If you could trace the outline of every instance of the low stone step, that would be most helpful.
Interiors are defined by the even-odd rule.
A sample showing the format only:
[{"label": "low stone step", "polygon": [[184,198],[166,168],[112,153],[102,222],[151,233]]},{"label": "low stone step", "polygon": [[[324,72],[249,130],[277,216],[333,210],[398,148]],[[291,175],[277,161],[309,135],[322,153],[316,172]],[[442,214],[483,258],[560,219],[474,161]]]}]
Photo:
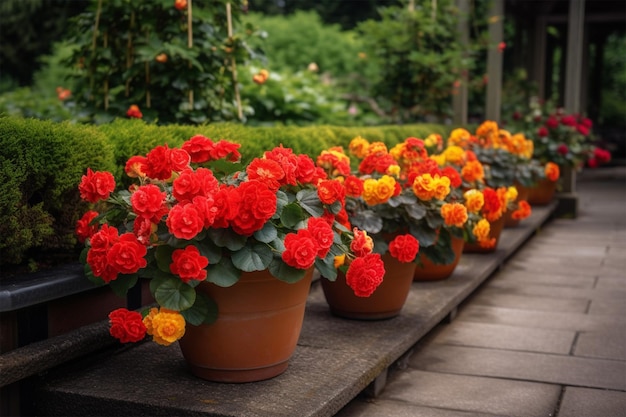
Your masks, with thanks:
[{"label": "low stone step", "polygon": [[414,283],[401,314],[393,319],[374,321],[348,320],[331,315],[318,282],[313,283],[307,305],[303,328],[297,347],[286,372],[270,380],[243,384],[212,383],[199,379],[188,372],[178,346],[162,347],[150,342],[115,351],[109,356],[88,357],[55,369],[41,376],[32,396],[36,415],[162,415],[229,416],[332,416],[365,389],[374,394],[383,390],[387,369],[402,359],[409,350],[443,320],[452,318],[458,306],[520,247],[549,219],[555,209],[554,205],[534,208],[532,215],[517,227],[504,230],[497,251],[489,254],[464,254],[453,275],[444,281]]}]

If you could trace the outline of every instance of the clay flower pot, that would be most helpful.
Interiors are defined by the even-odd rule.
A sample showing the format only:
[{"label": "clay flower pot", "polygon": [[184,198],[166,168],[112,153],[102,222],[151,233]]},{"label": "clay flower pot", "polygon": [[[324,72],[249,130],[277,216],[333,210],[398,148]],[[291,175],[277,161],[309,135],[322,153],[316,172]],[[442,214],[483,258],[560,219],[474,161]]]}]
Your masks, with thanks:
[{"label": "clay flower pot", "polygon": [[270,275],[269,271],[260,271],[243,274],[238,282],[230,287],[220,287],[208,282],[201,283],[198,287],[198,291],[208,294],[218,304],[219,314],[217,321],[212,324],[196,326],[188,325],[184,336],[179,341],[179,345],[192,373],[201,378],[218,382],[250,382],[268,379],[283,373],[287,369],[289,360],[295,350],[302,326],[306,302],[308,296],[313,272],[312,268],[303,279],[291,284],[280,280]]},{"label": "clay flower pot", "polygon": [[325,279],[321,281],[324,295],[332,313],[337,316],[350,319],[371,320],[387,319],[399,315],[407,299],[413,280],[416,263],[412,262],[404,263],[400,262],[387,253],[382,256],[386,271],[382,282],[374,292],[368,297],[357,297],[351,288],[347,285],[344,274],[338,273],[337,279],[333,282]]},{"label": "clay flower pot", "polygon": [[451,236],[451,248],[455,256],[453,262],[446,264],[437,264],[431,261],[428,257],[423,254],[419,255],[422,265],[417,265],[414,276],[414,281],[425,281],[442,280],[450,277],[456,268],[463,252],[465,242],[463,238],[458,238],[454,236]]}]

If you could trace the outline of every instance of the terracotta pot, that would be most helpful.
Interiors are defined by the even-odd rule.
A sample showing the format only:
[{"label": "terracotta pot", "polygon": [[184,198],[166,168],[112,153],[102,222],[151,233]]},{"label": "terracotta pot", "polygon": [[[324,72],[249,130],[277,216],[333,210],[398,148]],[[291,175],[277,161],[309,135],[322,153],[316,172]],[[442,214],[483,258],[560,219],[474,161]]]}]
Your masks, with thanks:
[{"label": "terracotta pot", "polygon": [[230,287],[221,287],[204,281],[196,289],[212,297],[218,305],[219,313],[217,321],[211,325],[187,326],[186,333],[178,343],[192,373],[197,376],[210,381],[239,383],[266,380],[282,373],[288,368],[288,362],[296,347],[303,321],[306,302],[309,292],[314,269],[310,269],[304,278],[293,284],[286,283],[274,277],[267,271],[244,273],[236,284]]},{"label": "terracotta pot", "polygon": [[504,227],[505,220],[505,216],[503,214],[499,219],[494,222],[490,222],[490,238],[495,238],[496,242],[494,246],[490,248],[486,248],[482,247],[477,243],[464,243],[463,253],[489,253],[494,252],[497,248],[499,242],[500,236]]},{"label": "terracotta pot", "polygon": [[417,265],[414,276],[414,281],[425,281],[442,280],[451,276],[455,269],[462,255],[465,242],[463,238],[458,238],[451,235],[451,247],[455,257],[453,261],[449,264],[437,264],[433,262],[425,255],[420,255],[422,266]]},{"label": "terracotta pot", "polygon": [[557,185],[557,181],[551,181],[547,178],[540,181],[533,187],[528,188],[528,200],[529,204],[534,205],[540,206],[547,205],[553,200]]},{"label": "terracotta pot", "polygon": [[337,316],[350,319],[371,320],[387,319],[399,315],[407,299],[413,279],[416,263],[412,262],[406,263],[401,263],[387,253],[382,256],[386,271],[382,282],[370,297],[357,297],[351,288],[347,285],[344,274],[338,273],[337,279],[333,282],[326,279],[321,280],[324,295],[332,313]]}]

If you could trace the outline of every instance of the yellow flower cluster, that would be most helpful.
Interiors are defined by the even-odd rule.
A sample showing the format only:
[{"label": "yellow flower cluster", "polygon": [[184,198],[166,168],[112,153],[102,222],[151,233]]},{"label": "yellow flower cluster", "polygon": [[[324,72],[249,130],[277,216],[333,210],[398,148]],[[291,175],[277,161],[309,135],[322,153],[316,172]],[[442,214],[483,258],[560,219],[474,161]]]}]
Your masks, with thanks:
[{"label": "yellow flower cluster", "polygon": [[363,192],[362,196],[367,205],[371,206],[387,202],[394,194],[396,189],[396,181],[392,176],[384,175],[379,179],[368,178],[363,182]]},{"label": "yellow flower cluster", "polygon": [[362,159],[368,154],[368,150],[370,145],[368,141],[360,136],[356,136],[358,137],[353,138],[349,144],[349,152],[356,156],[358,158]]},{"label": "yellow flower cluster", "polygon": [[482,192],[476,189],[470,189],[464,193],[465,205],[468,211],[472,213],[478,213],[482,208],[484,204],[484,196]]},{"label": "yellow flower cluster", "polygon": [[528,139],[521,133],[512,134],[506,130],[500,129],[498,133],[499,135],[499,141],[495,145],[495,147],[503,148],[513,154],[519,155],[525,158],[530,159],[532,156],[534,149],[534,145],[532,140]]},{"label": "yellow flower cluster", "polygon": [[436,175],[433,177],[430,173],[425,173],[415,178],[412,188],[416,196],[423,201],[429,201],[434,198],[440,200],[444,200],[446,196],[450,193],[450,181],[449,177]]},{"label": "yellow flower cluster", "polygon": [[471,136],[472,136],[468,130],[461,128],[457,128],[452,131],[448,139],[448,146],[458,146],[463,148],[467,148],[472,139]]},{"label": "yellow flower cluster", "polygon": [[518,191],[516,187],[515,186],[511,186],[509,187],[508,187],[505,193],[505,197],[506,199],[507,205],[512,202],[513,202],[517,199],[518,195]]},{"label": "yellow flower cluster", "polygon": [[441,207],[440,211],[446,225],[451,226],[462,228],[468,219],[468,215],[466,207],[460,203],[446,203]]},{"label": "yellow flower cluster", "polygon": [[488,247],[491,242],[495,239],[489,237],[490,231],[490,223],[485,219],[480,219],[473,229],[472,232],[481,246]]},{"label": "yellow flower cluster", "polygon": [[447,162],[458,165],[462,165],[465,163],[466,153],[464,149],[459,146],[451,145],[444,150],[442,154],[445,158],[445,162]]},{"label": "yellow flower cluster", "polygon": [[425,138],[424,141],[425,146],[429,148],[437,147],[437,148],[443,145],[443,140],[441,135],[437,134],[431,134]]},{"label": "yellow flower cluster", "polygon": [[369,144],[369,146],[365,149],[364,150],[366,151],[365,155],[380,154],[387,154],[387,146],[382,142],[373,142]]},{"label": "yellow flower cluster", "polygon": [[181,338],[185,332],[185,319],[179,312],[162,308],[151,308],[147,316],[142,319],[149,335],[153,336],[153,340],[157,343],[164,346],[168,346]]}]

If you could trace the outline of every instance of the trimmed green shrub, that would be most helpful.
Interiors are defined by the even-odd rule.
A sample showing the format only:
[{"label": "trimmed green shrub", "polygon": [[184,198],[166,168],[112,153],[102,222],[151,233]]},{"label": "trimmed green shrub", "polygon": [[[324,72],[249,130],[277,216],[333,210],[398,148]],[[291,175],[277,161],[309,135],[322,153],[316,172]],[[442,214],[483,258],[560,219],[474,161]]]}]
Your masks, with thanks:
[{"label": "trimmed green shrub", "polygon": [[77,247],[74,233],[75,223],[86,207],[81,203],[77,186],[87,167],[97,170],[114,170],[113,148],[104,135],[96,131],[93,127],[10,117],[0,117],[0,168],[3,180],[0,184],[0,264],[19,264],[30,256],[42,255],[48,251],[65,251]]}]

